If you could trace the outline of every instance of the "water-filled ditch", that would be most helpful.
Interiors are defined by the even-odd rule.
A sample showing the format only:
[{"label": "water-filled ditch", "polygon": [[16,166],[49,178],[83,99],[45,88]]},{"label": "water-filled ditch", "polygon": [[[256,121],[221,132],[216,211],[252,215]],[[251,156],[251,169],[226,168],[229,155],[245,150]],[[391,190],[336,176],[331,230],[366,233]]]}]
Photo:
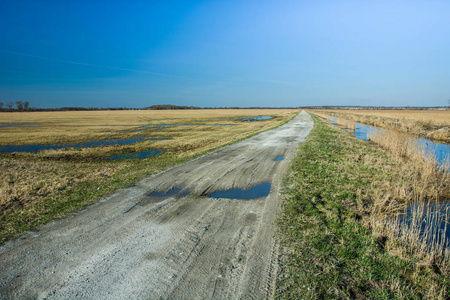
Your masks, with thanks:
[{"label": "water-filled ditch", "polygon": [[[330,116],[328,120],[330,123],[341,128],[355,137],[362,140],[367,141],[370,136],[377,132],[383,132],[384,129],[368,125],[363,124],[356,122],[344,121],[338,122],[338,117]],[[450,145],[448,144],[436,142],[422,138],[415,141],[420,145],[424,147],[425,152],[429,155],[433,155],[435,158],[437,163],[443,165],[447,163],[450,158]],[[341,125],[344,123],[345,125]]]},{"label": "water-filled ditch", "polygon": [[398,223],[398,227],[406,232],[415,231],[427,245],[442,246],[447,249],[450,245],[450,225],[449,221],[450,217],[450,201],[446,201],[438,204],[433,204],[415,203],[411,205],[406,209],[405,213],[397,217]]},{"label": "water-filled ditch", "polygon": [[[423,241],[430,245],[433,244],[443,245],[445,247],[450,247],[450,200],[444,200],[437,204],[425,203],[415,203],[408,206],[404,213],[398,217],[398,223],[402,230],[414,227],[418,232]],[[385,130],[373,126],[362,124],[357,122],[343,121],[334,116],[329,116],[329,118],[321,118],[339,127],[357,138],[366,141],[373,134]],[[427,140],[422,138],[416,140],[419,145],[423,146],[427,155],[433,155],[439,165],[449,166],[448,161],[450,158],[450,145]]]}]

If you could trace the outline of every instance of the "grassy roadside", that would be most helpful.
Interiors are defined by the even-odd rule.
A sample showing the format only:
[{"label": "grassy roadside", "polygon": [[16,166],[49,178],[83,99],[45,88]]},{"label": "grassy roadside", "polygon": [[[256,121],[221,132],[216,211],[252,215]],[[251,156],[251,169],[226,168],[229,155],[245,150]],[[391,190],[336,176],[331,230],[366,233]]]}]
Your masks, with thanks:
[{"label": "grassy roadside", "polygon": [[285,182],[285,201],[283,211],[278,221],[282,251],[276,297],[287,299],[358,299],[448,299],[450,289],[450,271],[446,262],[440,262],[414,251],[408,251],[391,236],[383,234],[375,225],[391,214],[404,209],[407,199],[402,199],[400,191],[414,180],[413,175],[403,173],[404,161],[372,145],[356,139],[313,116],[315,120],[315,125],[306,142],[301,145],[297,157],[293,160],[289,174]]},{"label": "grassy roadside", "polygon": [[[0,244],[17,235],[38,225],[43,224],[72,212],[120,189],[131,186],[141,179],[168,168],[178,165],[222,147],[250,137],[262,132],[282,125],[292,119],[296,114],[291,113],[279,116],[276,120],[271,120],[260,123],[250,122],[244,126],[199,128],[195,130],[181,132],[187,137],[178,137],[171,141],[173,150],[161,155],[140,160],[127,160],[113,161],[85,158],[79,159],[85,153],[104,151],[107,147],[102,147],[83,150],[48,151],[43,154],[16,154],[0,156],[0,170],[5,170],[0,176],[0,230]],[[169,128],[171,135],[175,131]]]}]

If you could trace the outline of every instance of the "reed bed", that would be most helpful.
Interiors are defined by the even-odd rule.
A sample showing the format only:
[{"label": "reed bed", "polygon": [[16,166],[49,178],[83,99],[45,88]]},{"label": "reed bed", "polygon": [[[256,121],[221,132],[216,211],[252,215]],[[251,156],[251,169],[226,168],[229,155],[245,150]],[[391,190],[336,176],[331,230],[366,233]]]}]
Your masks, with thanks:
[{"label": "reed bed", "polygon": [[[379,145],[403,160],[402,172],[409,175],[414,180],[402,183],[407,186],[402,187],[401,190],[406,191],[412,191],[408,197],[404,197],[407,202],[418,201],[427,201],[431,199],[439,200],[441,197],[450,198],[450,164],[448,159],[443,163],[438,165],[433,155],[427,152],[424,146],[417,142],[416,138],[393,131],[383,130],[385,131],[376,131],[369,135],[369,140]],[[400,195],[405,193],[398,193]]]},{"label": "reed bed", "polygon": [[[374,235],[386,238],[389,242],[385,247],[394,255],[405,257],[414,257],[423,264],[431,266],[438,272],[450,275],[450,251],[448,242],[445,238],[447,227],[446,225],[443,233],[439,227],[440,222],[448,223],[450,219],[448,207],[440,208],[442,203],[447,204],[450,198],[450,166],[449,161],[438,166],[432,154],[426,152],[425,148],[412,137],[393,131],[386,130],[374,132],[369,139],[401,159],[403,163],[400,171],[408,180],[403,180],[397,183],[393,190],[393,197],[399,201],[392,200],[388,203],[382,198],[375,198],[371,219],[371,225]],[[386,217],[386,210],[394,212],[395,217]],[[398,205],[398,201],[404,202]],[[410,211],[406,213],[408,207]]]},{"label": "reed bed", "polygon": [[376,110],[317,110],[316,113],[323,115],[331,115],[352,121],[374,126],[391,129],[401,132],[415,135],[439,141],[450,143],[450,110]]}]

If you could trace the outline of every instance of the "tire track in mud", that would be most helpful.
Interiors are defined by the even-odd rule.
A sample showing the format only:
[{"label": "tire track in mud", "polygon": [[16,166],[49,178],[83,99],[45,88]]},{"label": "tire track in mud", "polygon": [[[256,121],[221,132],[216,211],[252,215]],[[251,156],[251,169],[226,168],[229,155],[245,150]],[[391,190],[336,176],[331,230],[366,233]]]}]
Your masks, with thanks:
[{"label": "tire track in mud", "polygon": [[[75,214],[51,223],[6,244],[0,248],[0,299],[32,298],[61,299],[87,298],[91,299],[134,298],[184,299],[203,298],[251,299],[272,298],[274,291],[277,268],[278,245],[273,238],[275,217],[281,201],[280,192],[281,180],[300,142],[304,140],[313,126],[311,117],[303,111],[288,123],[280,127],[218,150],[184,164],[143,180],[134,187],[119,192]],[[237,200],[207,197],[213,192],[234,189],[246,190],[265,182],[272,184],[269,196],[248,200]],[[277,156],[285,157],[283,161],[274,161]]]}]

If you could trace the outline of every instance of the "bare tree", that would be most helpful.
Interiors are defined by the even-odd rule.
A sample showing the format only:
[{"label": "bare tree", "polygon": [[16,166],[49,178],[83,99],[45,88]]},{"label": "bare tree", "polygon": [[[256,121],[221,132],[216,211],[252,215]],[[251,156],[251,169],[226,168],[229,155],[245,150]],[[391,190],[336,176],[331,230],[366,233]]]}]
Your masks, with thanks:
[{"label": "bare tree", "polygon": [[4,109],[3,108],[3,102],[0,101],[0,110]]},{"label": "bare tree", "polygon": [[7,105],[6,106],[9,111],[12,111],[13,106],[13,102],[9,102],[5,104]]},{"label": "bare tree", "polygon": [[29,101],[24,101],[23,104],[23,110],[25,111],[29,111]]},{"label": "bare tree", "polygon": [[22,101],[18,100],[20,101],[16,101],[16,106],[18,111],[22,111],[23,109],[23,105]]}]

